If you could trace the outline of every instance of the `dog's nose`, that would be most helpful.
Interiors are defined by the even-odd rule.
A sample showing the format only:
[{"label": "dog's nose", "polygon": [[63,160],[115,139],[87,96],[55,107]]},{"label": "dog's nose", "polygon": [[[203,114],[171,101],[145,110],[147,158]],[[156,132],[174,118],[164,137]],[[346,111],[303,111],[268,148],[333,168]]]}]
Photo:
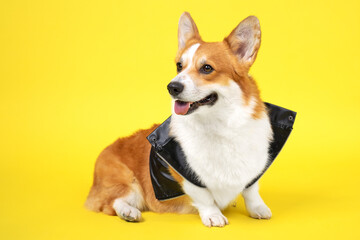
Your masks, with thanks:
[{"label": "dog's nose", "polygon": [[176,96],[182,92],[184,88],[184,85],[178,82],[170,82],[167,86],[167,88],[169,92],[172,96]]}]

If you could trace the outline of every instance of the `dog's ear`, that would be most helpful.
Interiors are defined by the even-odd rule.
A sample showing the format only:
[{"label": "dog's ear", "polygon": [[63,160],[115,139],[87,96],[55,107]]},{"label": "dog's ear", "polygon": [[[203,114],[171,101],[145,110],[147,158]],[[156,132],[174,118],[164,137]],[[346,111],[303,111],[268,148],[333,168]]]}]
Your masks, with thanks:
[{"label": "dog's ear", "polygon": [[233,53],[236,55],[239,60],[250,67],[253,63],[255,61],[258,50],[260,46],[261,39],[261,35],[260,24],[258,18],[254,16],[249,16],[240,23],[230,34],[225,40],[229,45]]},{"label": "dog's ear", "polygon": [[183,49],[188,41],[192,39],[200,39],[200,36],[196,25],[194,21],[188,12],[184,12],[181,16],[179,21],[178,32],[178,44],[179,50]]}]

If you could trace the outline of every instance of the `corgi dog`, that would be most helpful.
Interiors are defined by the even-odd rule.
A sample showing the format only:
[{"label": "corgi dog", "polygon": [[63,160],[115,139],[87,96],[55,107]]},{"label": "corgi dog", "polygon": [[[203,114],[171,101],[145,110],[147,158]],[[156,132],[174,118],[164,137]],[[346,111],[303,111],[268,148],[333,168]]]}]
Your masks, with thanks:
[{"label": "corgi dog", "polygon": [[198,178],[206,187],[200,187],[190,182],[170,166],[169,173],[181,187],[185,195],[163,201],[157,199],[152,185],[149,167],[149,156],[152,145],[145,139],[160,125],[155,125],[146,130],[140,130],[131,136],[119,139],[109,146],[101,153],[96,162],[93,183],[86,202],[86,207],[94,211],[118,216],[128,221],[141,221],[141,211],[184,213],[198,213],[203,224],[208,227],[222,227],[228,224],[227,218],[220,211],[227,207],[239,194],[243,196],[248,213],[251,217],[259,219],[269,219],[272,213],[259,194],[258,182],[253,183],[250,187],[246,187],[266,166],[269,156],[268,150],[273,134],[270,121],[266,107],[261,99],[257,85],[248,72],[255,60],[260,46],[261,34],[259,20],[254,16],[246,17],[222,42],[206,42],[201,39],[197,26],[189,13],[185,12],[180,17],[178,29],[178,51],[176,59],[177,76],[171,80],[167,87],[172,99],[172,114],[169,133],[181,146],[186,159],[188,168],[195,172]]}]

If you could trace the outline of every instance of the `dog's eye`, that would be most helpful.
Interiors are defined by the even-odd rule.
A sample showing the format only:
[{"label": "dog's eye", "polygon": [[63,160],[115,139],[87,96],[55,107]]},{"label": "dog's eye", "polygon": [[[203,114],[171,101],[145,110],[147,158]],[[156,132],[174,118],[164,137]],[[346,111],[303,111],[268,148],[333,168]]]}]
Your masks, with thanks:
[{"label": "dog's eye", "polygon": [[200,72],[205,74],[209,74],[209,73],[213,72],[214,68],[213,70],[213,67],[207,64],[203,65],[200,69]]},{"label": "dog's eye", "polygon": [[177,72],[181,72],[181,71],[183,67],[181,62],[177,62],[176,64],[177,68]]}]

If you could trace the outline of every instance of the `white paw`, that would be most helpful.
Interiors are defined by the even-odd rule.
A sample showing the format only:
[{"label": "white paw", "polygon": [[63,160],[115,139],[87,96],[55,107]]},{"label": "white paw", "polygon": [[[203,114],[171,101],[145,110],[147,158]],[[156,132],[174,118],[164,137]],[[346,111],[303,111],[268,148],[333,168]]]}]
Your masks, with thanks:
[{"label": "white paw", "polygon": [[229,224],[227,218],[223,215],[220,213],[215,213],[217,214],[205,215],[207,216],[202,216],[201,219],[204,225],[208,227],[223,227],[228,224]]},{"label": "white paw", "polygon": [[128,205],[124,205],[120,207],[122,208],[117,209],[116,212],[119,217],[127,221],[132,222],[137,222],[141,220],[141,212],[136,208],[132,207]]},{"label": "white paw", "polygon": [[249,213],[252,218],[261,219],[270,219],[272,215],[271,210],[264,204],[260,205],[259,205],[252,207],[248,207],[247,209]]}]

